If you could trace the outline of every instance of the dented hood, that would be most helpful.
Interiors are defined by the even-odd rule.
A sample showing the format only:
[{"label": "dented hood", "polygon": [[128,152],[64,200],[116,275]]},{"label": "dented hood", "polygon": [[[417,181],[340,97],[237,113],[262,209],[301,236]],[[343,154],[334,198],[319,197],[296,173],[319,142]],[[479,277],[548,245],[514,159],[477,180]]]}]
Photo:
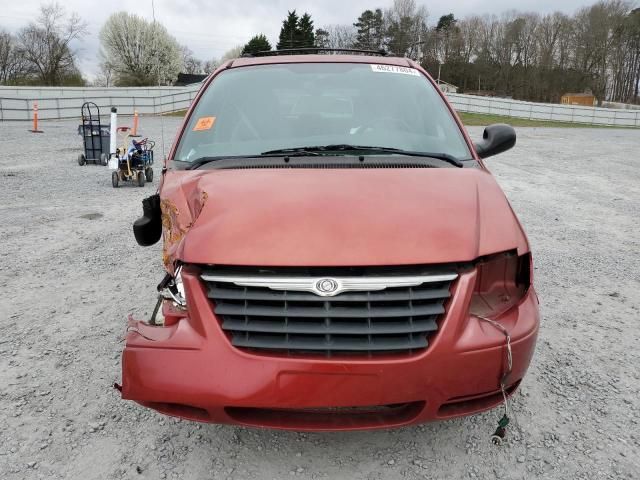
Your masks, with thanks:
[{"label": "dented hood", "polygon": [[166,264],[178,259],[186,263],[269,266],[350,266],[442,263],[474,260],[478,256],[514,249],[528,251],[526,239],[502,191],[488,172],[476,168],[398,169],[259,169],[167,172],[161,190]]}]

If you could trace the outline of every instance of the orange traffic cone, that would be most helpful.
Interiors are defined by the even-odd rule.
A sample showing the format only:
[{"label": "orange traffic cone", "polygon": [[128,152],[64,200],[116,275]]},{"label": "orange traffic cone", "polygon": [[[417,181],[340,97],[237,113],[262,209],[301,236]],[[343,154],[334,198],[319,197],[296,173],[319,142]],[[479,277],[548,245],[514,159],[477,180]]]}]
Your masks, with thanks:
[{"label": "orange traffic cone", "polygon": [[38,105],[37,101],[34,101],[33,108],[33,129],[29,131],[35,133],[44,133],[44,132],[38,129]]}]

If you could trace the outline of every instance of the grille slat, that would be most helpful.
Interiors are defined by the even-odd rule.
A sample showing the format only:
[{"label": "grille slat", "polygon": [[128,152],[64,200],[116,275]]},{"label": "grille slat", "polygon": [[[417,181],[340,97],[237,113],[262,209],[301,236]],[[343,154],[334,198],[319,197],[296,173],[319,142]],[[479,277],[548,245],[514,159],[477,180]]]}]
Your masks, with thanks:
[{"label": "grille slat", "polygon": [[[368,307],[331,306],[329,313],[332,318],[383,318],[409,316],[436,315],[444,313],[444,307],[438,303],[433,305],[397,307]],[[324,318],[328,312],[322,307],[289,307],[285,306],[279,307],[256,305],[239,305],[222,302],[218,302],[214,310],[217,315],[240,315],[274,317],[293,317]]]},{"label": "grille slat", "polygon": [[[457,276],[453,268],[437,267],[368,267],[319,269],[273,268],[265,269],[246,267],[204,267],[202,277],[216,316],[235,347],[256,352],[279,352],[286,355],[323,355],[329,357],[340,353],[365,356],[376,354],[395,353],[416,354],[427,348],[431,337],[437,333],[440,318],[446,311],[452,283]],[[327,296],[309,290],[309,285],[328,278],[354,289]],[[380,291],[380,281],[390,286]],[[248,286],[242,277],[249,279],[252,284]],[[373,285],[369,290],[364,289],[363,285]],[[283,291],[283,281],[288,286]]]},{"label": "grille slat", "polygon": [[232,331],[292,334],[328,334],[332,335],[349,334],[374,335],[387,334],[399,334],[417,332],[429,332],[438,330],[435,319],[424,319],[409,321],[403,319],[397,322],[374,322],[370,320],[363,322],[337,322],[333,321],[327,324],[323,318],[320,322],[296,321],[288,319],[284,322],[275,320],[250,320],[246,321],[241,318],[224,318],[222,325],[223,329]]},{"label": "grille slat", "polygon": [[[325,301],[326,297],[320,297],[312,293],[303,292],[281,291],[270,290],[263,288],[227,288],[217,286],[208,288],[208,297],[217,300],[241,300],[274,301],[283,300],[293,301],[316,302],[321,303]],[[401,291],[379,291],[352,293],[345,293],[330,299],[334,301],[356,302],[377,301],[407,301],[407,289]],[[411,299],[416,300],[443,299],[449,298],[450,294],[448,287],[419,290],[411,293]]]},{"label": "grille slat", "polygon": [[283,336],[279,337],[268,335],[250,335],[247,339],[245,335],[233,334],[233,345],[239,347],[279,350],[317,351],[330,352],[370,352],[401,351],[409,349],[419,349],[426,348],[428,344],[426,337],[421,337],[410,340],[406,338],[376,337],[370,341],[365,337],[334,337],[328,338],[321,336],[312,336],[293,338]]}]

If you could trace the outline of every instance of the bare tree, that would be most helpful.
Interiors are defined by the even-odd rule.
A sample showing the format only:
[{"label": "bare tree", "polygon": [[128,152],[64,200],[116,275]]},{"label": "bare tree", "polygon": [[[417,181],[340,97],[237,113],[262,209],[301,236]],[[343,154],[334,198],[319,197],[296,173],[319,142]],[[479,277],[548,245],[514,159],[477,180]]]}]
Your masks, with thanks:
[{"label": "bare tree", "polygon": [[242,55],[242,51],[244,47],[243,45],[239,45],[239,46],[234,47],[224,53],[220,60],[220,63],[224,63],[225,61],[233,59],[238,58]]},{"label": "bare tree", "polygon": [[619,102],[635,103],[639,101],[638,94],[640,79],[640,7],[627,14],[614,30],[611,51],[609,57],[609,67],[611,74],[611,81],[608,87],[608,96],[611,100]]},{"label": "bare tree", "polygon": [[384,16],[386,27],[387,43],[387,47],[394,55],[405,56],[416,59],[421,58],[422,47],[426,40],[428,11],[424,5],[418,7],[415,0],[394,0],[392,7],[385,12]]},{"label": "bare tree", "polygon": [[103,60],[100,65],[100,70],[93,83],[94,86],[103,87],[109,87],[113,86],[114,82],[114,69],[112,65],[107,61]]},{"label": "bare tree", "polygon": [[600,1],[589,7],[585,7],[578,12],[574,20],[575,28],[575,48],[574,67],[591,77],[590,86],[600,103],[604,100],[610,80],[610,57],[614,49],[614,44],[616,40],[615,31],[622,22],[628,9],[628,3],[617,0]]},{"label": "bare tree", "polygon": [[40,14],[37,20],[24,27],[18,34],[18,43],[21,54],[36,77],[38,81],[46,85],[56,85],[62,82],[65,76],[73,75],[78,73],[75,63],[75,55],[70,45],[73,41],[81,38],[86,33],[86,25],[76,13],[67,16],[63,7],[56,3],[40,6]]},{"label": "bare tree", "polygon": [[182,46],[181,50],[183,62],[182,72],[189,74],[200,74],[204,73],[203,66],[203,62],[195,57],[192,50],[186,46]]},{"label": "bare tree", "polygon": [[216,70],[218,66],[219,66],[221,62],[217,59],[213,58],[213,59],[203,62],[203,73],[209,74]]},{"label": "bare tree", "polygon": [[346,49],[353,48],[356,42],[357,30],[351,25],[337,25],[328,25],[316,31],[316,37],[318,40],[319,32],[323,31],[327,35],[320,35],[321,38],[326,38],[325,44],[317,46],[333,49]]},{"label": "bare tree", "polygon": [[25,61],[19,50],[15,37],[9,33],[0,31],[0,84],[12,84],[16,83],[26,75],[27,70],[27,66]]},{"label": "bare tree", "polygon": [[540,19],[536,36],[538,47],[538,57],[537,61],[540,66],[547,68],[551,68],[555,66],[560,48],[562,33],[567,18],[566,15],[557,12],[552,14],[547,14]]}]

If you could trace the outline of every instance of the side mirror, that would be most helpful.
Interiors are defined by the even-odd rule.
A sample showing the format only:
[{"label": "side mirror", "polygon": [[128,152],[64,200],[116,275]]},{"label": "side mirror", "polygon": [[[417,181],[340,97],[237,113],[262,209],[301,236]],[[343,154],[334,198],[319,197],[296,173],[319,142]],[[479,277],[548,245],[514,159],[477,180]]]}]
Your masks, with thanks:
[{"label": "side mirror", "polygon": [[516,134],[514,128],[509,125],[503,124],[494,124],[485,128],[483,135],[483,139],[474,145],[477,153],[480,158],[487,158],[499,154],[512,148],[516,143]]},{"label": "side mirror", "polygon": [[142,246],[150,246],[158,242],[162,235],[162,226],[160,202],[159,194],[143,199],[143,216],[137,219],[133,225],[133,230],[137,243]]}]

